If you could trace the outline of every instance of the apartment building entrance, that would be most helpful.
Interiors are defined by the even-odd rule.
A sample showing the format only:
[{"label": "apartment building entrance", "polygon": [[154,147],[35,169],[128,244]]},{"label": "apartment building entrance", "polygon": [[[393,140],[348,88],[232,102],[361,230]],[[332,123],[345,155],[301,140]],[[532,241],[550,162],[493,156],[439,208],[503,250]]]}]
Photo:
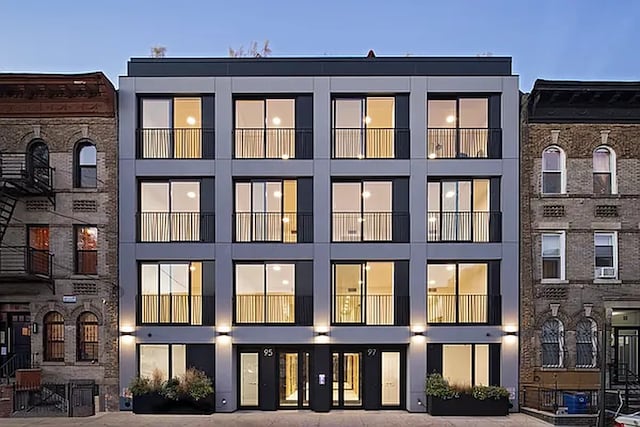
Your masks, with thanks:
[{"label": "apartment building entrance", "polygon": [[613,350],[616,367],[614,370],[612,379],[616,382],[624,382],[626,377],[632,378],[636,378],[640,372],[639,342],[640,332],[640,310],[636,309],[618,310],[614,309],[612,315],[612,323],[614,338]]},{"label": "apartment building entrance", "polygon": [[28,311],[28,307],[21,304],[7,304],[5,305],[0,305],[0,366],[15,355],[15,369],[20,368],[26,368],[30,367],[31,350],[31,317]]}]

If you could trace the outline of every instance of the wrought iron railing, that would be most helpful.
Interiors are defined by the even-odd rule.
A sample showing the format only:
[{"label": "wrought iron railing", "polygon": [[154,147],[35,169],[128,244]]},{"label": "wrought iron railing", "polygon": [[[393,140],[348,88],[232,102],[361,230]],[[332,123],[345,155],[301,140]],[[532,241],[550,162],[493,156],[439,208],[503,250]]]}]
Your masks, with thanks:
[{"label": "wrought iron railing", "polygon": [[313,133],[311,129],[282,128],[236,128],[234,131],[234,158],[239,159],[258,159],[262,158],[273,159],[311,159],[313,156]]},{"label": "wrought iron railing", "polygon": [[235,233],[234,236],[234,242],[278,242],[291,243],[307,241],[304,237],[312,232],[313,222],[313,216],[311,213],[289,212],[238,212],[234,214]]},{"label": "wrought iron railing", "polygon": [[497,159],[501,158],[501,147],[502,131],[498,128],[429,128],[427,131],[428,150],[427,155],[429,159],[453,159],[476,158],[486,158]]},{"label": "wrought iron railing", "polygon": [[0,249],[0,276],[36,276],[45,279],[50,279],[52,275],[53,259],[53,255],[47,250],[36,249],[26,246],[2,246]]},{"label": "wrought iron railing", "polygon": [[499,242],[501,239],[501,212],[478,211],[474,212],[466,211],[467,212],[449,211],[429,211],[427,221],[427,240],[431,242],[445,241],[450,242],[454,241],[465,242]]},{"label": "wrought iron railing", "polygon": [[145,128],[143,129],[138,129],[137,140],[137,158],[142,159],[212,159],[214,156],[214,129],[190,128]]},{"label": "wrought iron railing", "polygon": [[[332,128],[332,158],[337,159],[390,159],[397,158],[396,147],[397,142],[409,144],[409,129],[387,128]],[[408,147],[403,147],[404,151],[408,152]]]},{"label": "wrought iron railing", "polygon": [[560,407],[572,407],[571,412],[579,414],[594,414],[598,412],[600,394],[598,390],[590,390],[562,389],[527,385],[523,387],[521,406],[547,412],[556,413]]},{"label": "wrought iron railing", "polygon": [[[337,242],[372,241],[394,241],[403,242],[408,241],[409,219],[409,212],[334,212],[332,215],[332,241]],[[397,231],[397,235],[394,235],[394,231]]]},{"label": "wrought iron railing", "polygon": [[138,220],[138,237],[140,242],[213,242],[215,225],[214,220],[214,214],[207,212],[141,212],[137,214]]},{"label": "wrought iron railing", "polygon": [[49,166],[48,161],[36,156],[25,153],[20,153],[2,152],[0,155],[0,180],[11,184],[10,189],[16,194],[48,194],[52,192],[53,188],[54,173],[55,169]]}]

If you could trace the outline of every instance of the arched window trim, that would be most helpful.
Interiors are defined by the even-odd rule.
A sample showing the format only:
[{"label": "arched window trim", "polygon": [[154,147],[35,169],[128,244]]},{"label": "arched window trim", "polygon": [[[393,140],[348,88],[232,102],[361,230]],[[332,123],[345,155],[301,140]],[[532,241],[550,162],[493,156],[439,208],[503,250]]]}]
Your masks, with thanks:
[{"label": "arched window trim", "polygon": [[[541,160],[542,160],[541,171],[542,169],[541,190],[541,194],[566,194],[567,177],[566,168],[566,156],[564,150],[560,147],[556,145],[552,145],[547,147],[543,150]],[[560,173],[560,193],[547,193],[544,191],[545,185],[545,173],[549,174],[556,173],[554,174]],[[560,154],[560,170],[549,170],[545,169],[544,154],[551,150],[558,150]]]},{"label": "arched window trim", "polygon": [[560,368],[564,366],[565,343],[564,340],[564,325],[556,316],[545,321],[542,326],[541,331],[542,357],[542,367],[549,368]]},{"label": "arched window trim", "polygon": [[[599,150],[604,150],[608,151],[609,155],[609,163],[610,185],[610,194],[618,194],[617,183],[617,175],[616,166],[617,162],[616,155],[615,151],[610,147],[605,145],[600,145],[594,149],[592,157],[594,163],[595,161],[595,153]],[[595,164],[592,164],[593,171],[594,177],[594,188],[595,186],[595,173],[607,173],[605,172],[596,172],[595,168]]]},{"label": "arched window trim", "polygon": [[63,315],[57,311],[49,311],[43,318],[43,335],[44,357],[44,361],[48,361],[63,362],[65,353],[64,344],[64,333],[65,328]]},{"label": "arched window trim", "polygon": [[[576,324],[576,368],[593,368],[597,366],[598,354],[598,331],[597,324],[593,318],[585,317]],[[589,363],[581,363],[580,354],[589,355],[590,359]]]},{"label": "arched window trim", "polygon": [[93,362],[98,360],[99,350],[99,324],[98,317],[93,313],[89,311],[84,311],[78,316],[76,324],[76,351],[77,361],[88,361]]},{"label": "arched window trim", "polygon": [[[95,145],[92,141],[85,139],[78,141],[74,150],[74,188],[97,188],[97,149]],[[95,151],[95,161],[85,165],[81,164],[81,151],[91,146]],[[92,182],[86,183],[82,183],[82,174],[83,170],[92,172],[91,177]]]}]

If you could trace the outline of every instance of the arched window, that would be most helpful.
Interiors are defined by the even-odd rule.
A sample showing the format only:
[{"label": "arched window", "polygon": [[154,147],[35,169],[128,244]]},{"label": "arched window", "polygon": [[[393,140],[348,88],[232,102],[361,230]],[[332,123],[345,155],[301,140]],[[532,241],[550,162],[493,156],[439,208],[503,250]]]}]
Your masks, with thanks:
[{"label": "arched window", "polygon": [[564,362],[564,329],[561,321],[556,318],[551,318],[545,322],[542,326],[541,340],[542,346],[542,367],[562,367]]},{"label": "arched window", "polygon": [[97,187],[97,154],[95,145],[88,141],[82,141],[76,145],[74,164],[75,166],[74,171],[75,179],[74,186],[81,188],[93,188]]},{"label": "arched window", "polygon": [[44,344],[44,361],[64,361],[64,320],[62,315],[59,312],[53,311],[46,314],[44,318],[44,332],[43,336]]},{"label": "arched window", "polygon": [[576,361],[576,367],[589,368],[597,366],[598,345],[597,332],[597,324],[592,318],[585,318],[576,325],[576,350],[577,354]]},{"label": "arched window", "polygon": [[566,193],[566,167],[565,154],[563,150],[556,146],[550,146],[543,151],[542,160],[542,194],[562,194]]},{"label": "arched window", "polygon": [[594,194],[599,195],[616,194],[617,190],[615,168],[615,153],[610,147],[600,146],[593,153],[593,182]]},{"label": "arched window", "polygon": [[96,361],[98,358],[98,319],[92,312],[84,312],[78,317],[77,326],[77,361]]},{"label": "arched window", "polygon": [[49,149],[45,142],[41,140],[34,140],[28,145],[26,164],[29,176],[32,179],[36,182],[46,185],[50,185],[51,177],[49,163]]}]

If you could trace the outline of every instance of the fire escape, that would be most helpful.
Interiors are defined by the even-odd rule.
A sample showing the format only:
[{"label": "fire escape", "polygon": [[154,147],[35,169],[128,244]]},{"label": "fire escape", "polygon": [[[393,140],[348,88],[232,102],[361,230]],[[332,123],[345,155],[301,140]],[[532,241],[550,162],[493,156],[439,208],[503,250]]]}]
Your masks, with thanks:
[{"label": "fire escape", "polygon": [[31,153],[18,153],[0,152],[0,282],[46,282],[55,293],[52,277],[53,255],[49,254],[49,248],[40,248],[32,247],[27,236],[25,245],[15,245],[4,241],[17,204],[18,200],[22,198],[39,197],[46,197],[55,209],[55,195],[53,189],[53,168],[49,166],[49,162]]}]

